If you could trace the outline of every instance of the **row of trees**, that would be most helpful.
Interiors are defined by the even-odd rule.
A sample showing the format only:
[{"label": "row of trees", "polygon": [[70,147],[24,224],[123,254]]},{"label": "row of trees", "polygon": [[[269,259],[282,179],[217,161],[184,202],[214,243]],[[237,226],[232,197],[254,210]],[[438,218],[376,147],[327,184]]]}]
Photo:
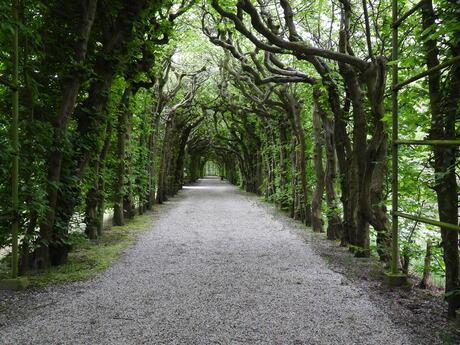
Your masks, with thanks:
[{"label": "row of trees", "polygon": [[[349,247],[356,256],[368,257],[375,252],[386,263],[390,258],[390,224],[387,207],[391,190],[389,153],[390,87],[386,77],[391,53],[391,1],[316,0],[307,3],[295,0],[177,1],[117,0],[53,1],[45,2],[24,0],[2,3],[0,82],[0,138],[2,145],[0,172],[0,247],[11,242],[10,223],[19,225],[21,271],[63,263],[75,238],[73,221],[83,222],[87,237],[95,240],[102,232],[104,215],[113,209],[115,225],[151,208],[155,202],[161,203],[180,189],[183,183],[199,179],[207,161],[217,162],[226,179],[266,198],[327,237]],[[457,146],[440,146],[432,150],[410,146],[401,149],[401,208],[409,213],[431,212],[447,223],[458,224],[458,179],[455,173]],[[455,139],[458,132],[460,67],[458,63],[400,91],[401,135],[405,138]],[[420,13],[412,16],[400,26],[400,76],[405,77],[459,55],[458,3],[447,0],[422,0]],[[442,267],[445,271],[450,316],[460,307],[458,232],[443,227],[440,236],[415,223],[403,223],[401,267],[408,272],[411,258],[420,256],[427,236],[442,249]],[[11,111],[10,94],[19,91],[19,152],[7,137]],[[11,203],[10,162],[20,157],[18,206]],[[410,1],[398,1],[400,15],[415,5]],[[17,50],[10,44],[16,30],[20,34]],[[10,76],[17,65],[18,83]],[[15,50],[20,58],[14,62]]]},{"label": "row of trees", "polygon": [[[316,231],[323,231],[323,213],[327,221],[327,234],[330,239],[338,238],[359,257],[369,257],[373,247],[382,261],[389,261],[391,240],[387,201],[391,193],[388,152],[391,148],[388,138],[391,103],[389,98],[390,84],[386,78],[391,52],[391,2],[319,1],[309,4],[292,1],[259,1],[239,0],[231,3],[214,0],[205,9],[202,21],[203,32],[215,44],[227,52],[221,67],[224,79],[221,88],[222,101],[216,109],[225,132],[216,130],[220,143],[235,158],[231,165],[239,169],[243,184],[248,191],[263,193],[269,199],[290,210],[291,216],[302,220]],[[410,187],[402,185],[403,208],[411,213],[431,213],[447,223],[458,225],[458,178],[455,171],[458,154],[457,145],[445,145],[432,148],[402,148],[404,166],[403,177],[407,173]],[[458,4],[453,1],[425,1],[418,3],[398,2],[400,16],[414,6],[422,10],[400,25],[402,40],[398,48],[403,58],[400,74],[406,78],[457,56],[459,47]],[[402,123],[401,134],[408,139],[456,139],[460,112],[459,63],[457,59],[447,71],[440,70],[401,92],[400,101]],[[441,234],[430,234],[429,244],[434,239],[442,250],[450,317],[460,307],[458,230],[442,227]],[[404,224],[404,254],[399,264],[407,274],[410,259],[420,253],[421,238],[428,233],[416,229],[427,229],[419,224]],[[428,186],[431,190],[420,192],[419,183]],[[406,164],[416,156],[416,165]],[[424,172],[429,165],[434,169],[430,172]],[[428,245],[428,258],[433,249]],[[324,196],[326,208],[322,209]]]},{"label": "row of trees", "polygon": [[[172,65],[176,43],[169,44],[175,21],[193,5],[188,0],[177,4],[170,1],[157,2],[145,1],[53,1],[45,3],[25,0],[20,2],[2,3],[3,22],[1,40],[2,61],[1,114],[2,147],[1,158],[1,222],[0,243],[2,247],[10,243],[10,223],[19,224],[21,242],[20,255],[22,273],[31,268],[44,268],[64,263],[71,245],[79,236],[72,232],[75,222],[84,223],[86,235],[91,239],[97,238],[102,231],[104,215],[107,209],[113,209],[115,225],[122,225],[125,217],[132,218],[136,211],[142,213],[178,190],[183,182],[183,156],[188,136],[203,119],[196,115],[194,97],[207,77],[205,69],[190,71]],[[19,152],[7,139],[10,125],[9,94],[17,89],[20,94]],[[20,190],[19,208],[11,209],[10,161],[19,156],[21,163],[19,172]],[[17,86],[7,76],[13,68],[10,31],[19,31],[18,63],[19,79]]]}]

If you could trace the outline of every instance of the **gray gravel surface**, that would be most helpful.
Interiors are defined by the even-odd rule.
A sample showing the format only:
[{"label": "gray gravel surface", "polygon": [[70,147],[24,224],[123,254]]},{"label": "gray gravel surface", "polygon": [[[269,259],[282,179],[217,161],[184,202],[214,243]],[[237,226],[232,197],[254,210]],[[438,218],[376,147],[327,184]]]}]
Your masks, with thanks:
[{"label": "gray gravel surface", "polygon": [[110,268],[89,281],[74,283],[20,296],[10,301],[11,311],[0,314],[0,344],[10,345],[43,344],[169,344],[332,345],[406,345],[413,344],[407,334],[390,320],[386,313],[371,301],[366,291],[350,283],[344,276],[329,269],[327,264],[296,231],[259,206],[255,198],[218,179],[207,178],[192,186],[187,187],[169,202],[153,225],[125,255]]}]

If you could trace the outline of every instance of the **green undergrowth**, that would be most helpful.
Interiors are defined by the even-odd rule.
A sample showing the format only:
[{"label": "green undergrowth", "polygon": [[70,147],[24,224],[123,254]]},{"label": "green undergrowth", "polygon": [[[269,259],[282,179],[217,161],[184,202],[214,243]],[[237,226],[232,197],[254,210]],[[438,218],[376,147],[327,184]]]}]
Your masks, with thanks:
[{"label": "green undergrowth", "polygon": [[113,262],[122,256],[124,250],[134,243],[134,242],[141,233],[148,231],[153,220],[153,214],[146,214],[127,221],[124,226],[114,226],[105,230],[98,240],[87,240],[74,246],[72,250],[69,254],[68,263],[64,265],[53,267],[48,270],[41,270],[31,271],[26,275],[32,287],[42,287],[90,278],[99,272],[110,267]]}]

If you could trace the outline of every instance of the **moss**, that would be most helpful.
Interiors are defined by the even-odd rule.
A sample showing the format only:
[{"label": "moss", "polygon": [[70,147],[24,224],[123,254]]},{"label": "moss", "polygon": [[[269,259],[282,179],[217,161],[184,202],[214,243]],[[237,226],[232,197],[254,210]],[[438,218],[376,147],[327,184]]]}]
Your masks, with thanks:
[{"label": "moss", "polygon": [[335,257],[334,255],[325,253],[325,254],[322,256],[326,258],[327,262],[329,265],[334,263],[335,261]]},{"label": "moss", "polygon": [[376,267],[372,269],[371,269],[368,274],[371,279],[375,279],[379,280],[384,278],[385,270],[381,267]]},{"label": "moss", "polygon": [[128,220],[124,226],[114,226],[106,230],[99,239],[93,241],[89,241],[76,245],[69,254],[68,263],[64,265],[53,267],[48,270],[34,271],[30,271],[27,275],[29,281],[32,286],[44,287],[51,284],[60,284],[71,281],[75,281],[89,278],[95,275],[96,273],[108,268],[116,259],[120,258],[124,250],[134,243],[140,233],[148,231],[153,220],[153,214],[148,214],[139,216],[132,220]]},{"label": "moss", "polygon": [[451,335],[449,334],[442,334],[441,337],[442,337],[443,345],[454,345],[454,340],[453,340]]},{"label": "moss", "polygon": [[4,279],[0,280],[0,289],[15,290],[17,291],[24,290],[28,287],[29,283],[26,277],[19,277],[17,278],[12,278]]}]

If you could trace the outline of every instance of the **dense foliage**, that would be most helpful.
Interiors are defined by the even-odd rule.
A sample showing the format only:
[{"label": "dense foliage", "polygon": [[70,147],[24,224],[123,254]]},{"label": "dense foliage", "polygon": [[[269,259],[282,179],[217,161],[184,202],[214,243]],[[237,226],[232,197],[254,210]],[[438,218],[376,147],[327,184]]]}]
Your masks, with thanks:
[{"label": "dense foliage", "polygon": [[[218,173],[247,191],[257,193],[311,227],[346,246],[359,258],[374,255],[387,264],[391,258],[391,159],[391,83],[388,70],[398,63],[400,81],[457,57],[453,63],[399,90],[399,139],[458,140],[460,111],[460,4],[454,0],[397,1],[399,17],[417,4],[417,10],[399,25],[399,61],[392,61],[391,0],[298,1],[294,0],[234,0],[182,1],[115,0],[54,1],[18,0],[0,3],[0,248],[9,249],[12,239],[11,223],[19,226],[21,273],[64,263],[73,243],[83,240],[81,233],[93,240],[102,234],[105,219],[112,213],[114,225],[147,211],[206,173]],[[421,146],[407,145],[399,147],[399,210],[458,225],[458,145]],[[437,227],[400,218],[400,268],[405,274],[423,275],[422,287],[432,284],[430,276],[445,282],[451,317],[460,306],[460,268],[457,230]],[[10,97],[19,93],[19,153],[10,135],[14,104]],[[19,201],[16,207],[12,197],[13,158],[19,157]],[[19,47],[12,44],[16,31],[19,36]],[[14,79],[15,67],[19,74],[18,86]]]}]

